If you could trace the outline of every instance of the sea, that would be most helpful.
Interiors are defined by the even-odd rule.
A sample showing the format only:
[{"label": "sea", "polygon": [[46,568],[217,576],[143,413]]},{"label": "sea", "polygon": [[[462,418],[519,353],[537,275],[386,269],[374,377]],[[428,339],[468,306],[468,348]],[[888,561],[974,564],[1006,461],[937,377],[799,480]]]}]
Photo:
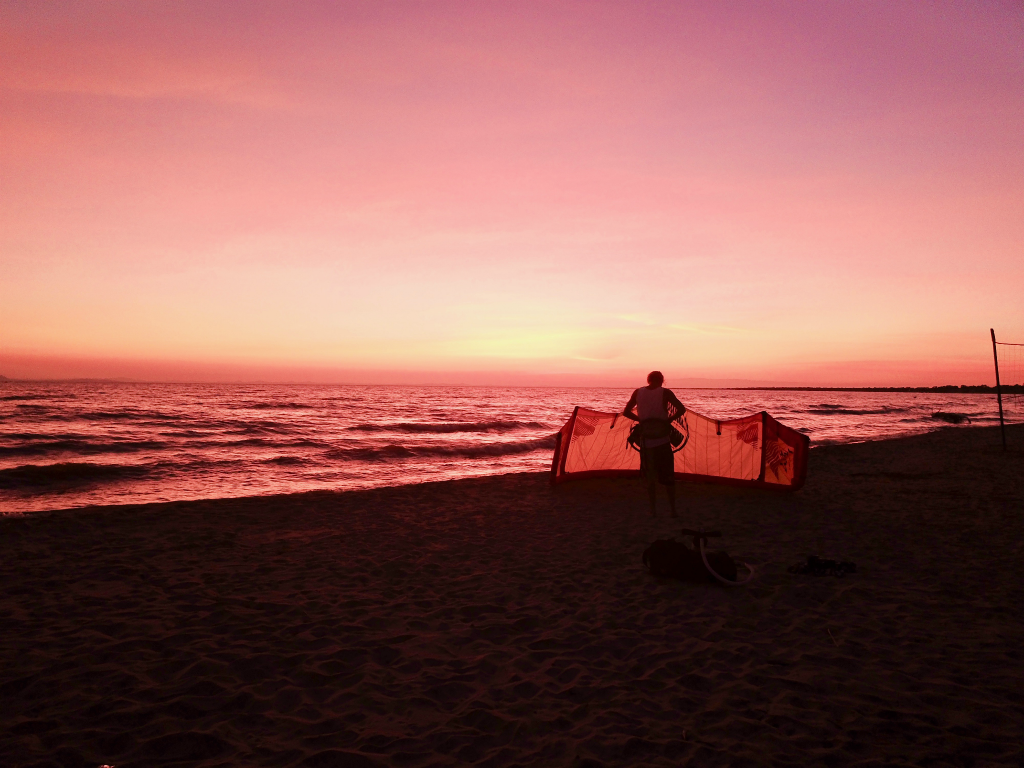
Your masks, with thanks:
[{"label": "sea", "polygon": [[[621,411],[632,390],[609,388],[188,384],[0,381],[0,515],[90,506],[281,494],[324,489],[348,490],[549,469],[555,434],[578,405],[606,412]],[[809,435],[812,445],[876,440],[954,426],[963,427],[998,424],[997,402],[993,395],[965,394],[677,389],[676,394],[691,410],[723,420],[766,410],[778,420]]]}]

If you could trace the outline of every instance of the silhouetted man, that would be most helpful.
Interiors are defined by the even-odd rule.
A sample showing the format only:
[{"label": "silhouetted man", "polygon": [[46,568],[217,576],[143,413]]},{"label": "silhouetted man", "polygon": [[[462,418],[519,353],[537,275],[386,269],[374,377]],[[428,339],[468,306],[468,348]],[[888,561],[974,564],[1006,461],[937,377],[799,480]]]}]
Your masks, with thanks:
[{"label": "silhouetted man", "polygon": [[[641,469],[648,482],[651,515],[656,518],[656,481],[666,487],[672,518],[677,517],[675,502],[674,481],[674,458],[671,445],[672,433],[671,422],[682,417],[686,409],[670,389],[663,388],[664,376],[660,371],[653,371],[647,376],[648,386],[635,390],[625,407],[623,415],[632,420],[640,422]],[[669,405],[673,406],[673,414],[669,416]]]}]

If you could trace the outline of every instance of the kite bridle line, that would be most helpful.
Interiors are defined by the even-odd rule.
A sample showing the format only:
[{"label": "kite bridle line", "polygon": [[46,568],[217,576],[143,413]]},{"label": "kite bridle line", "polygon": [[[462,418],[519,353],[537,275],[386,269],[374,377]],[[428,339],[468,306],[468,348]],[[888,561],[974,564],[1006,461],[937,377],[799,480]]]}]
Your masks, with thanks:
[{"label": "kite bridle line", "polygon": [[749,572],[747,577],[741,581],[731,581],[719,575],[712,567],[707,559],[705,551],[705,545],[710,537],[721,537],[720,531],[697,531],[689,529],[682,529],[682,535],[688,535],[693,537],[695,548],[699,549],[704,564],[709,573],[718,581],[727,586],[741,586],[751,581],[755,574],[755,570],[753,566],[745,562],[741,563]]}]

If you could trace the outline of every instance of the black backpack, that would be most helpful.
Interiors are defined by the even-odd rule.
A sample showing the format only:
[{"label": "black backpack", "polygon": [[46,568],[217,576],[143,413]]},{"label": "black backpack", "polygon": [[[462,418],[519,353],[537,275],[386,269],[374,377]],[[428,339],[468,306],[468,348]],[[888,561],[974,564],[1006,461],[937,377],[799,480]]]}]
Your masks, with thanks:
[{"label": "black backpack", "polygon": [[[683,535],[692,535],[694,543],[693,549],[683,542],[678,542],[674,538],[657,540],[645,549],[642,558],[643,563],[652,575],[699,583],[715,582],[719,580],[706,567],[700,551],[700,539],[721,534],[714,532],[707,533],[685,530]],[[708,564],[720,578],[730,582],[736,582],[738,572],[736,563],[725,551],[705,552]]]}]

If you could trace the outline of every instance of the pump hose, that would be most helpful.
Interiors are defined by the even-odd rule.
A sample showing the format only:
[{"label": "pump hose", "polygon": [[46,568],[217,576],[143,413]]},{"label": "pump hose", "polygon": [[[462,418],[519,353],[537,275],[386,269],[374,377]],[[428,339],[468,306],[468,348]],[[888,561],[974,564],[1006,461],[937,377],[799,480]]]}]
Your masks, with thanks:
[{"label": "pump hose", "polygon": [[710,565],[705,554],[704,543],[704,537],[700,537],[699,542],[700,552],[705,566],[711,575],[723,584],[727,586],[741,586],[751,581],[755,574],[755,568],[746,562],[741,564],[749,571],[749,575],[743,581],[731,581],[724,578],[717,573]]}]

